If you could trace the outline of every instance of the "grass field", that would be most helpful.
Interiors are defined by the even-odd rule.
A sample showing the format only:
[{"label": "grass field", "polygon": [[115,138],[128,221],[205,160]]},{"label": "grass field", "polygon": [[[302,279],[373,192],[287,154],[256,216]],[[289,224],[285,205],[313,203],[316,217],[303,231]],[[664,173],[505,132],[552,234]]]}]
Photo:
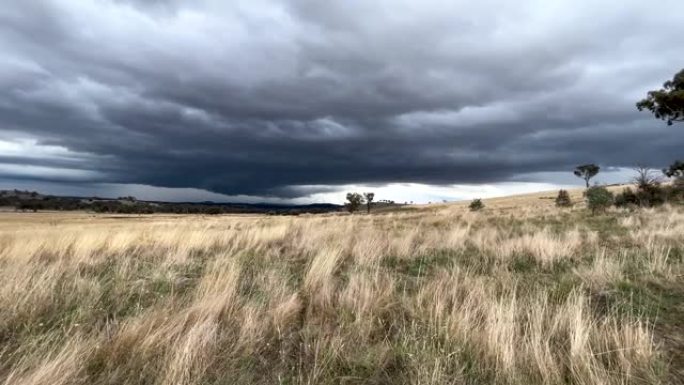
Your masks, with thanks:
[{"label": "grass field", "polygon": [[555,209],[551,193],[522,197],[491,200],[483,212],[468,212],[467,204],[433,205],[374,215],[332,215],[285,217],[249,216],[97,216],[89,214],[0,213],[0,384],[609,384],[681,384],[684,373],[684,208],[680,206],[630,212],[617,210],[592,218],[584,208]]}]

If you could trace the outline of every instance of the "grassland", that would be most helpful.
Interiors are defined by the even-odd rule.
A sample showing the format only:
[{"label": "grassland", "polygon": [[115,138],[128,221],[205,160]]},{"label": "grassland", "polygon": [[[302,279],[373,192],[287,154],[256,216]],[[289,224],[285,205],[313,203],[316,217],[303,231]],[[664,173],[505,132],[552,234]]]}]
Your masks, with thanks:
[{"label": "grassland", "polygon": [[665,384],[681,382],[684,373],[684,207],[670,207],[632,212],[614,211],[593,218],[583,208],[555,209],[548,193],[519,198],[491,200],[483,212],[471,213],[464,204],[434,205],[375,215],[330,215],[287,217],[245,216],[174,216],[110,217],[85,214],[0,213],[0,384],[481,384]]}]

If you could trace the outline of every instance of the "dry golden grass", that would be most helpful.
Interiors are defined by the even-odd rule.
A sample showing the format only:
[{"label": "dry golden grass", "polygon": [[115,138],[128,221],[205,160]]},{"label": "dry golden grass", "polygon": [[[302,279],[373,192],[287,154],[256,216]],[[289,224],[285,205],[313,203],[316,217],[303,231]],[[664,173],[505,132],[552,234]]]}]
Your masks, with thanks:
[{"label": "dry golden grass", "polygon": [[84,214],[0,214],[0,384],[492,384],[655,384],[676,382],[683,373],[681,318],[684,314],[684,211],[680,206],[636,212],[613,212],[593,218],[579,207],[563,211],[553,207],[552,193],[488,201],[486,210],[470,213],[463,204],[437,205],[379,215],[333,215],[286,217],[240,216],[173,216],[109,217]]}]

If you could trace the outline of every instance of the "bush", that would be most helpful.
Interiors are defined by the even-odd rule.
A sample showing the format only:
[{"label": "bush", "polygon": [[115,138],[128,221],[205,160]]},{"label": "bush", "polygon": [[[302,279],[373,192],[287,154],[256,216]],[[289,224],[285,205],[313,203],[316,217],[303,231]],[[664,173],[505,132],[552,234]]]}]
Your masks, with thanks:
[{"label": "bush", "polygon": [[669,201],[680,202],[684,201],[684,178],[675,178],[671,185],[665,187]]},{"label": "bush", "polygon": [[684,177],[677,177],[679,178],[675,178],[672,185],[677,189],[680,190],[684,190]]},{"label": "bush", "polygon": [[614,202],[614,206],[621,208],[631,208],[635,207],[639,205],[639,199],[636,193],[630,188],[625,188],[622,192],[616,195]]},{"label": "bush", "polygon": [[655,185],[651,185],[640,187],[637,191],[637,197],[638,197],[640,206],[645,207],[650,207],[662,205],[668,201],[668,191],[661,186],[657,184]]},{"label": "bush", "polygon": [[569,194],[566,190],[560,189],[562,190],[559,190],[558,194],[555,200],[555,203],[557,207],[570,207],[572,206],[572,202],[570,198]]},{"label": "bush", "polygon": [[594,186],[587,189],[585,193],[588,208],[592,211],[592,214],[596,214],[598,212],[603,212],[609,207],[613,204],[613,194],[604,187],[602,186]]},{"label": "bush", "polygon": [[614,202],[616,207],[654,207],[659,206],[671,200],[676,200],[678,199],[676,191],[673,187],[657,185],[648,185],[646,186],[641,186],[635,191],[630,188],[626,188],[620,193],[616,195]]},{"label": "bush", "polygon": [[474,199],[469,205],[470,210],[473,211],[477,211],[481,210],[485,207],[483,201],[482,203],[481,199]]}]

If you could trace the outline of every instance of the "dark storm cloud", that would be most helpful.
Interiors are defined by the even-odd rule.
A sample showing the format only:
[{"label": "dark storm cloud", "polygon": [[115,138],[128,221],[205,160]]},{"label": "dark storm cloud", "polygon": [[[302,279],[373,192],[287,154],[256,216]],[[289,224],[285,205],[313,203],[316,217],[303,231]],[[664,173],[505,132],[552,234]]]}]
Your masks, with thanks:
[{"label": "dark storm cloud", "polygon": [[[606,166],[663,165],[683,155],[684,135],[679,127],[667,127],[634,109],[634,101],[684,66],[684,53],[673,39],[684,34],[684,4],[675,0],[659,2],[662,13],[639,1],[499,2],[410,1],[348,1],[335,3],[315,1],[117,1],[22,1],[0,10],[0,130],[6,143],[19,138],[36,141],[24,154],[0,155],[0,161],[15,179],[26,165],[34,166],[25,177],[38,179],[43,168],[69,169],[71,178],[101,182],[199,188],[222,193],[295,197],[328,190],[326,186],[355,183],[419,182],[428,184],[483,183],[524,178],[527,173],[566,170],[581,162],[597,162]],[[68,155],[41,154],[44,148],[62,148]],[[66,173],[55,172],[40,178],[59,181]]]}]

